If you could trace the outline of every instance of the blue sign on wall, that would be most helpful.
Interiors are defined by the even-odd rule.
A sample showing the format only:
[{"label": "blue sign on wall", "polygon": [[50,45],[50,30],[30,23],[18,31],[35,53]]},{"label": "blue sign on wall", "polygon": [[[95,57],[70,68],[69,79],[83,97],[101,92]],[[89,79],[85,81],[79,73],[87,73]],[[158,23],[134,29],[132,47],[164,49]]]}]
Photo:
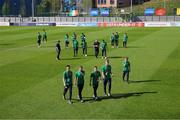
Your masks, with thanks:
[{"label": "blue sign on wall", "polygon": [[100,15],[103,16],[109,16],[110,12],[110,11],[111,10],[102,8],[101,10],[100,8]]},{"label": "blue sign on wall", "polygon": [[97,9],[91,9],[90,12],[90,16],[98,16],[99,12],[99,10]]},{"label": "blue sign on wall", "polygon": [[153,8],[149,8],[145,9],[144,15],[145,14],[146,16],[150,16],[154,15],[155,11],[155,9]]},{"label": "blue sign on wall", "polygon": [[96,23],[88,23],[84,22],[86,23],[78,23],[78,26],[84,27],[82,26],[87,27],[97,27],[99,25],[95,22]]}]

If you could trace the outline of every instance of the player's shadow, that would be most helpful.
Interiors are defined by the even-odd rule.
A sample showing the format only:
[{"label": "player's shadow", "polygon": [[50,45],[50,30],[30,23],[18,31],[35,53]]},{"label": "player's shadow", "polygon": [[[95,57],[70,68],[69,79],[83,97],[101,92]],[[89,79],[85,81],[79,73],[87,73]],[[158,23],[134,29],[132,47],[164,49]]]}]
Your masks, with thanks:
[{"label": "player's shadow", "polygon": [[60,60],[75,60],[84,59],[86,58],[75,57],[71,57],[73,58],[63,58]]},{"label": "player's shadow", "polygon": [[142,96],[144,94],[154,94],[159,92],[134,92],[132,93],[128,93],[116,94],[112,94],[112,96],[104,96],[100,97],[100,100],[111,99],[118,99],[131,97],[135,97]]},{"label": "player's shadow", "polygon": [[99,100],[95,100],[91,97],[83,97],[87,99],[83,100],[86,102],[91,102],[89,103],[101,101],[103,100],[114,99],[120,99],[132,97],[138,97],[143,95],[144,94],[155,94],[159,92],[154,91],[156,92],[140,92],[126,93],[113,94],[110,96],[101,96],[97,99]]},{"label": "player's shadow", "polygon": [[108,56],[109,59],[116,59],[127,58],[125,56]]},{"label": "player's shadow", "polygon": [[135,48],[134,49],[140,48],[144,48],[140,46],[127,46],[127,48],[131,49]]},{"label": "player's shadow", "polygon": [[95,55],[93,54],[88,54],[88,56],[94,56],[95,58]]},{"label": "player's shadow", "polygon": [[161,82],[161,80],[139,80],[137,81],[130,81],[130,83],[146,83],[157,82]]},{"label": "player's shadow", "polygon": [[13,43],[4,43],[2,44],[1,42],[0,46],[9,46],[15,44]]}]

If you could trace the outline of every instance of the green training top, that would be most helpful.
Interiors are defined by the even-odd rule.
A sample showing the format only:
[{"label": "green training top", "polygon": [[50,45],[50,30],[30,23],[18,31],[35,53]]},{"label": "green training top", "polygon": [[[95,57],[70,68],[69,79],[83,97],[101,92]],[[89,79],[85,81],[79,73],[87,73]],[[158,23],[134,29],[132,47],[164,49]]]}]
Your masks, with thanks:
[{"label": "green training top", "polygon": [[47,37],[47,33],[45,31],[43,34],[43,37]]},{"label": "green training top", "polygon": [[115,39],[115,35],[112,34],[111,37],[111,41],[114,41]]},{"label": "green training top", "polygon": [[81,43],[82,47],[83,48],[87,48],[87,42],[84,41]]},{"label": "green training top", "polygon": [[100,44],[102,50],[105,50],[107,47],[107,43],[105,42],[101,42],[101,46]]},{"label": "green training top", "polygon": [[72,39],[76,39],[76,35],[74,33],[72,36]]},{"label": "green training top", "polygon": [[72,85],[72,78],[73,74],[72,71],[65,71],[63,74],[65,85]]},{"label": "green training top", "polygon": [[72,38],[72,42],[77,40],[76,39],[76,38]]},{"label": "green training top", "polygon": [[127,42],[128,38],[127,34],[126,36],[125,34],[123,40],[125,42]]},{"label": "green training top", "polygon": [[111,65],[105,66],[107,65],[103,65],[102,67],[102,71],[104,74],[106,80],[109,80],[111,77]]},{"label": "green training top", "polygon": [[119,39],[119,34],[116,34],[115,36],[115,40],[118,41]]},{"label": "green training top", "polygon": [[78,42],[79,41],[75,40],[73,42],[73,48],[78,48]]},{"label": "green training top", "polygon": [[85,35],[81,35],[81,40],[82,42],[85,41]]},{"label": "green training top", "polygon": [[65,35],[64,40],[67,41],[68,41],[69,37],[68,35]]},{"label": "green training top", "polygon": [[39,39],[37,40],[41,40],[42,36],[41,34],[38,34],[37,38]]},{"label": "green training top", "polygon": [[93,85],[98,85],[99,79],[101,77],[101,73],[98,71],[94,72],[92,72],[90,76],[90,84],[92,82]]},{"label": "green training top", "polygon": [[129,72],[130,70],[130,62],[128,61],[124,61],[123,64],[123,72]]},{"label": "green training top", "polygon": [[75,75],[77,80],[77,85],[84,85],[84,80],[85,72],[83,71],[77,71]]}]

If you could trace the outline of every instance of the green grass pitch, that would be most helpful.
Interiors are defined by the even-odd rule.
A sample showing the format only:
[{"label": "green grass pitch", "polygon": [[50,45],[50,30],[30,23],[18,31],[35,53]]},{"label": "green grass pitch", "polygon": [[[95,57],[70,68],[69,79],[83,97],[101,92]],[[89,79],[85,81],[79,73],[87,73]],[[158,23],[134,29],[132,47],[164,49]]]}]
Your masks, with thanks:
[{"label": "green grass pitch", "polygon": [[[180,118],[180,43],[180,28],[130,28],[126,27],[118,28],[106,28],[84,27],[0,27],[0,119],[9,118],[40,118],[52,119],[59,118],[104,119],[129,118],[135,119],[138,118]],[[93,56],[94,52],[91,46],[93,42],[97,37],[100,40],[105,39],[108,43],[108,55],[114,76],[113,75],[112,88],[112,98],[105,98],[95,102],[96,101],[91,100],[93,93],[92,87],[89,86],[89,77],[94,65],[96,65],[100,68],[104,64],[104,60],[100,59],[97,59]],[[83,104],[76,100],[74,100],[74,104],[70,105],[62,99],[63,84],[62,79],[62,74],[67,64],[71,64],[73,72],[77,71],[78,65],[83,65],[86,72],[83,94],[85,101]],[[89,48],[88,49],[88,57],[82,57],[80,48],[80,54],[76,59],[72,57],[73,53],[72,48],[68,49],[64,49],[64,36],[66,32],[72,35],[73,31],[78,34],[78,38],[83,31],[86,35]],[[122,33],[127,32],[129,36],[129,41],[127,49],[122,48],[114,49],[110,47],[110,34],[117,31],[120,32],[120,37],[122,38]],[[122,57],[125,57],[128,56],[131,63],[132,69],[130,76],[131,83],[129,84],[122,82],[121,76],[122,70]],[[42,32],[43,29],[46,29],[48,36],[48,42],[43,44],[41,48],[37,48],[36,41],[36,35],[38,31]],[[63,48],[62,53],[62,60],[56,61],[55,45],[57,40],[61,40]],[[98,91],[98,96],[103,96],[103,90],[102,83],[100,83]],[[73,86],[73,98],[77,99],[77,88]],[[120,42],[122,45],[122,40]]]}]

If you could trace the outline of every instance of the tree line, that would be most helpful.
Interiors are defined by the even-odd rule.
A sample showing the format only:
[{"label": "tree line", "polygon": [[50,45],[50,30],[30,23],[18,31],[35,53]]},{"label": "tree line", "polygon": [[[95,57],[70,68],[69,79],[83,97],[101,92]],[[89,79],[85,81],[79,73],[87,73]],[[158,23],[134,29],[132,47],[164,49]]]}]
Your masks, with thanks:
[{"label": "tree line", "polygon": [[[0,14],[4,16],[13,15],[30,16],[32,11],[31,12],[32,8],[32,0],[17,0],[12,2],[11,0],[2,0],[2,2],[0,4]],[[34,0],[34,5],[35,15],[41,15],[47,13],[56,13],[60,12],[61,6],[61,0]],[[16,11],[18,12],[13,12]]]},{"label": "tree line", "polygon": [[[9,0],[3,0],[1,1],[0,2],[0,15],[7,16],[12,15],[31,16],[32,14],[32,0],[13,0],[15,1]],[[63,10],[63,1],[65,0],[34,0],[34,6],[35,16],[53,16],[60,14]],[[87,13],[92,6],[92,4],[93,0],[85,0],[81,3],[83,4],[78,4],[80,8],[81,11],[87,11]],[[74,0],[70,0],[72,1]]]}]

